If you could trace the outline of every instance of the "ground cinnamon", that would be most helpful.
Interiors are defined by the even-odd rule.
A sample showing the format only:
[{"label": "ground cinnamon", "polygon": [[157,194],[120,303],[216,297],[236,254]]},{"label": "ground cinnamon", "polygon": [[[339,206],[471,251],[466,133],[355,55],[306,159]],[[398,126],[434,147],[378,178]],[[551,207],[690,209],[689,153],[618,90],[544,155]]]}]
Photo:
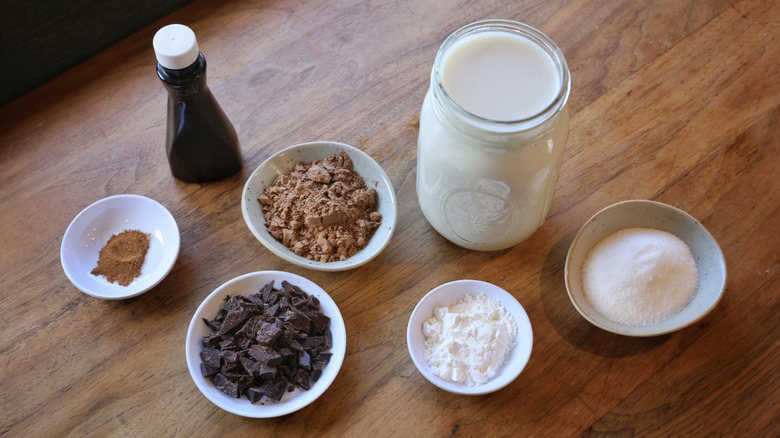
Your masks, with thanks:
[{"label": "ground cinnamon", "polygon": [[105,276],[109,282],[115,282],[123,286],[128,286],[136,277],[140,276],[143,263],[150,245],[150,235],[137,230],[126,230],[111,237],[106,244],[100,251],[97,265],[90,274]]},{"label": "ground cinnamon", "polygon": [[371,236],[381,223],[382,217],[377,211],[378,200],[376,189],[367,187],[361,176],[353,172],[353,163],[344,150],[308,164],[300,162],[287,174],[279,175],[271,185],[266,187],[259,199],[269,233],[296,254],[315,261],[326,262],[345,260],[366,246]]}]

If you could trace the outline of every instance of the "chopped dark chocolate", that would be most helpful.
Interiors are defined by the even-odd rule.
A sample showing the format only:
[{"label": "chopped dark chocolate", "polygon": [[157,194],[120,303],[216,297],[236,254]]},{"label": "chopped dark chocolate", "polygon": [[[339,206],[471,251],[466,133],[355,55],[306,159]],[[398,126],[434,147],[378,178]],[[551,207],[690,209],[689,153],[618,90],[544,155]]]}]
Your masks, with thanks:
[{"label": "chopped dark chocolate", "polygon": [[252,346],[249,350],[249,355],[259,362],[262,363],[273,366],[281,363],[282,357],[278,352],[265,345],[256,344]]},{"label": "chopped dark chocolate", "polygon": [[233,310],[228,312],[222,325],[217,333],[221,335],[228,334],[237,330],[247,319],[250,315],[250,312],[242,310]]},{"label": "chopped dark chocolate", "polygon": [[223,338],[215,333],[212,333],[207,335],[202,338],[202,343],[204,347],[209,348],[219,348]]},{"label": "chopped dark chocolate", "polygon": [[281,315],[280,318],[286,322],[290,324],[297,330],[301,332],[308,333],[311,329],[311,323],[308,317],[305,316],[305,314],[295,309],[291,308]]},{"label": "chopped dark chocolate", "polygon": [[201,370],[205,378],[215,375],[220,369],[220,351],[216,349],[212,348],[204,348],[200,354],[201,360],[202,358]]},{"label": "chopped dark chocolate", "polygon": [[237,361],[239,353],[233,350],[223,350],[219,355],[227,361],[227,362],[234,363]]},{"label": "chopped dark chocolate", "polygon": [[244,395],[254,404],[264,397],[278,402],[285,392],[297,387],[307,390],[318,380],[331,357],[332,335],[329,328],[331,320],[320,311],[319,299],[306,293],[298,287],[285,281],[280,289],[275,289],[272,281],[265,285],[256,293],[246,297],[237,295],[228,296],[215,319],[202,321],[214,332],[202,338],[201,370],[220,390],[233,397]]},{"label": "chopped dark chocolate", "polygon": [[214,379],[214,383],[216,387],[226,394],[236,398],[240,397],[238,386],[235,382],[230,381],[224,374],[218,373]]},{"label": "chopped dark chocolate", "polygon": [[280,401],[288,385],[288,380],[279,378],[280,379],[265,380],[261,386],[259,387],[259,391],[264,395],[270,399],[276,401]]},{"label": "chopped dark chocolate", "polygon": [[206,318],[202,318],[205,324],[213,331],[218,331],[220,328],[222,323],[221,321],[213,320],[207,320]]},{"label": "chopped dark chocolate", "polygon": [[294,378],[294,382],[296,385],[305,389],[310,389],[309,374],[303,369],[299,369],[297,373],[295,374]]},{"label": "chopped dark chocolate", "polygon": [[307,370],[311,369],[311,355],[305,350],[299,353],[299,361],[298,363],[300,367],[305,369]]},{"label": "chopped dark chocolate", "polygon": [[325,337],[323,336],[310,336],[305,339],[305,340],[303,344],[303,348],[311,350],[318,346],[321,345],[325,344]]},{"label": "chopped dark chocolate", "polygon": [[281,336],[282,332],[275,323],[273,324],[263,321],[257,333],[256,339],[258,343],[271,347],[274,347]]},{"label": "chopped dark chocolate", "polygon": [[250,387],[245,393],[250,402],[254,404],[255,403],[259,401],[264,397],[264,393],[261,392],[259,388],[255,387]]}]

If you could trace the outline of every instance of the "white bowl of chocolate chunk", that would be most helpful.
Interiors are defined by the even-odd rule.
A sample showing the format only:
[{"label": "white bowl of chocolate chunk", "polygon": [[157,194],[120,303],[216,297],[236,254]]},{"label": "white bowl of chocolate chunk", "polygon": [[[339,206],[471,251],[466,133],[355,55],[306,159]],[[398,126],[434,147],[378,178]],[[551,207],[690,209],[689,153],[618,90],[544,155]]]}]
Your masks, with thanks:
[{"label": "white bowl of chocolate chunk", "polygon": [[309,269],[325,271],[341,271],[355,268],[369,262],[386,247],[395,229],[397,213],[395,196],[391,182],[379,164],[364,152],[354,147],[336,142],[320,141],[301,144],[281,150],[263,162],[250,177],[245,185],[242,196],[242,213],[248,227],[255,237],[269,250],[286,261]]},{"label": "white bowl of chocolate chunk", "polygon": [[198,389],[215,405],[233,414],[254,418],[270,418],[292,413],[312,403],[327,390],[340,370],[346,351],[346,330],[340,311],[331,297],[321,288],[310,280],[294,274],[280,271],[259,271],[239,276],[221,285],[206,298],[195,312],[187,332],[185,356],[190,374]]}]

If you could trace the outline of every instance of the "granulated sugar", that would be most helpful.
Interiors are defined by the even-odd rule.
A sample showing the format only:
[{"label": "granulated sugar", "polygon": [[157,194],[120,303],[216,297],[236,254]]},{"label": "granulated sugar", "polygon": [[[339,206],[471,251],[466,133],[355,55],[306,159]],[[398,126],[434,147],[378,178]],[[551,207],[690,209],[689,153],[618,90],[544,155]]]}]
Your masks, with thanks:
[{"label": "granulated sugar", "polygon": [[698,287],[698,270],[690,250],[684,242],[668,232],[645,228],[628,228],[610,235],[597,244],[588,255],[583,266],[583,286],[586,297],[596,311],[612,321],[635,326],[649,324],[667,319],[682,310],[692,299]]},{"label": "granulated sugar", "polygon": [[506,362],[514,347],[517,330],[515,320],[498,301],[484,295],[474,296],[468,293],[465,298],[448,306],[436,308],[433,316],[423,324],[423,332],[425,336],[425,358],[435,375],[443,379],[470,386],[479,385],[487,382],[497,373]]}]

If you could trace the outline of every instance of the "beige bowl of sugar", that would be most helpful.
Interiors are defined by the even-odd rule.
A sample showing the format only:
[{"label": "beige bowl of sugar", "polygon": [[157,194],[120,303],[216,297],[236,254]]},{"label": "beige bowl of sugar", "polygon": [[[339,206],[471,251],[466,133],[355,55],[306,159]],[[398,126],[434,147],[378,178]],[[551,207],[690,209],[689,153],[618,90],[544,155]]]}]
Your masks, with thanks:
[{"label": "beige bowl of sugar", "polygon": [[[565,283],[570,300],[579,313],[587,320],[598,327],[617,334],[640,337],[660,335],[678,330],[700,320],[715,307],[724,293],[726,281],[726,267],[723,254],[714,238],[699,221],[680,209],[658,202],[646,200],[628,200],[611,205],[598,212],[585,223],[573,240],[566,259],[565,272]],[[642,299],[643,288],[654,294],[661,293],[669,287],[657,287],[658,278],[642,278],[643,272],[622,272],[604,264],[610,257],[604,258],[605,246],[613,244],[616,236],[637,235],[641,230],[668,233],[686,245],[693,260],[698,282],[694,279],[692,292],[672,290],[668,292],[668,301],[677,307],[670,307],[666,313],[658,311],[657,299],[629,303],[626,296],[614,291],[620,283],[608,275],[592,275],[595,269],[615,270],[613,275],[636,279],[637,297]],[[670,276],[667,272],[681,264],[665,255],[658,259],[655,275]],[[617,261],[628,269],[641,269],[640,263],[631,258],[643,256],[641,248],[634,253],[625,253],[625,261],[613,255],[612,262]],[[660,278],[672,288],[687,287],[685,281],[675,279]],[[661,317],[646,323],[640,316],[644,313]],[[689,294],[693,295],[682,298],[673,294]],[[594,284],[600,277],[602,284]]]}]

